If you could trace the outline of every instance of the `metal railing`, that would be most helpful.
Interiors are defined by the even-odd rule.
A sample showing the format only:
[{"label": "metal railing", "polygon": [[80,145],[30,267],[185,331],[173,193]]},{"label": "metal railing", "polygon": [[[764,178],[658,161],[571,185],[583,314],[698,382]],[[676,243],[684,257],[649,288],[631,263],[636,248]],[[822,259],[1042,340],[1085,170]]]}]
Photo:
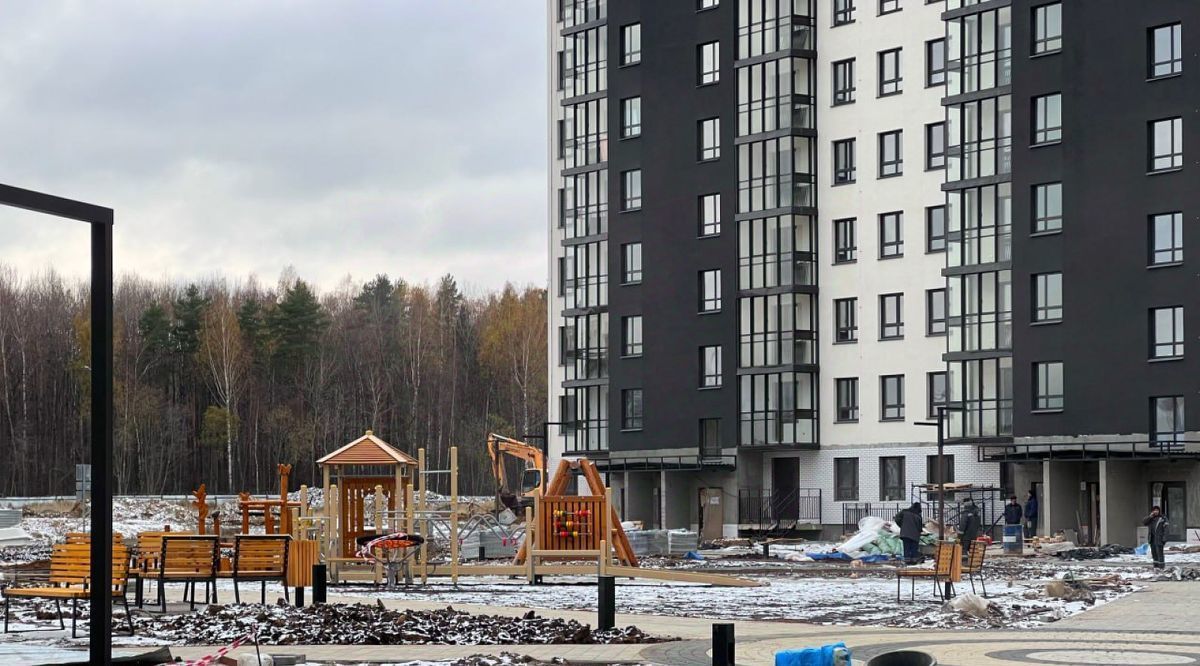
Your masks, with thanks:
[{"label": "metal railing", "polygon": [[1162,437],[1155,440],[1129,441],[1039,442],[981,444],[976,448],[979,462],[1011,462],[1053,460],[1089,460],[1110,459],[1133,460],[1159,460],[1177,458],[1200,458],[1200,440]]},{"label": "metal railing", "polygon": [[785,490],[740,489],[738,499],[738,522],[747,529],[758,531],[770,531],[782,529],[793,529],[802,524],[817,525],[822,524],[822,491],[817,488],[798,488]]}]

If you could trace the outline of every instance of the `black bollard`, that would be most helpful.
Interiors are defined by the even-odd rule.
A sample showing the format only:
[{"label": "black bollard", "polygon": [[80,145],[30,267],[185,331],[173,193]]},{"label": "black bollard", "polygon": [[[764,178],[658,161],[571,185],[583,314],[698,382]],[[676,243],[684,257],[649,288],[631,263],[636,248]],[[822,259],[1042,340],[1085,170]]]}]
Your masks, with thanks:
[{"label": "black bollard", "polygon": [[298,609],[304,607],[305,603],[304,587],[300,586],[295,587],[295,605]]},{"label": "black bollard", "polygon": [[735,648],[734,627],[733,623],[713,623],[712,628],[712,666],[733,666],[735,662]]},{"label": "black bollard", "polygon": [[763,558],[770,558],[770,542],[763,541],[762,545],[763,553]]},{"label": "black bollard", "polygon": [[312,568],[312,598],[313,604],[322,604],[326,603],[326,565],[320,564],[314,564]]},{"label": "black bollard", "polygon": [[597,626],[599,630],[605,630],[612,629],[615,625],[615,578],[611,576],[598,576],[598,615]]},{"label": "black bollard", "polygon": [[481,561],[486,559],[485,554],[485,546],[480,545],[478,549],[478,559]]}]

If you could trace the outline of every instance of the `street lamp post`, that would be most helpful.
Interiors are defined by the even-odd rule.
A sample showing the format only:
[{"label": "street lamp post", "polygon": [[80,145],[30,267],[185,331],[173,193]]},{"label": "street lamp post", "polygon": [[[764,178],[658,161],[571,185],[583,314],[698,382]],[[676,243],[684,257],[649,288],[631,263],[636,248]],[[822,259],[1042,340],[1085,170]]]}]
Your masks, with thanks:
[{"label": "street lamp post", "polygon": [[[938,538],[939,544],[945,541],[945,525],[946,521],[945,508],[945,470],[944,445],[945,441],[944,428],[946,405],[937,405],[937,422],[923,421],[914,422],[915,425],[937,427],[937,472],[936,476],[938,487],[938,521],[939,533]],[[949,599],[952,589],[952,583],[947,579],[943,592],[944,598]]]}]

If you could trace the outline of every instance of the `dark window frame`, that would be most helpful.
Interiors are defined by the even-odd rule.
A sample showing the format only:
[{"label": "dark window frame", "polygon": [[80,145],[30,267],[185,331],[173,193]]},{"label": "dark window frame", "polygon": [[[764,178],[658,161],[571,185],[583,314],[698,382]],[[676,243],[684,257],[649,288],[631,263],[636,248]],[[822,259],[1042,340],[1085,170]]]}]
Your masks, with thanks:
[{"label": "dark window frame", "polygon": [[[1184,314],[1184,307],[1179,305],[1151,308],[1149,312],[1149,358],[1153,360],[1180,359],[1184,357],[1186,336]],[[1170,336],[1159,338],[1159,312],[1170,314],[1169,331],[1164,332]]]},{"label": "dark window frame", "polygon": [[850,24],[854,22],[856,9],[855,0],[832,0],[833,8],[833,27]]},{"label": "dark window frame", "polygon": [[[702,86],[717,85],[720,81],[720,40],[702,43],[697,46],[697,85]],[[706,69],[706,58],[711,47],[712,51],[712,69]]]},{"label": "dark window frame", "polygon": [[898,129],[879,133],[877,141],[878,151],[878,178],[884,178],[895,177],[903,175],[903,130]]},{"label": "dark window frame", "polygon": [[[926,290],[926,336],[930,337],[948,335],[948,318],[947,314],[948,304],[946,287]],[[940,297],[941,307],[941,318],[935,317],[936,305]]]},{"label": "dark window frame", "polygon": [[[879,498],[881,502],[898,501],[903,501],[905,497],[906,475],[906,456],[881,456],[878,461],[879,471],[879,481],[880,485]],[[895,478],[889,479],[889,466],[893,467],[898,473]]]},{"label": "dark window frame", "polygon": [[[637,22],[621,26],[621,66],[629,66],[641,63],[641,22]],[[636,49],[631,48],[632,37],[636,37]]]},{"label": "dark window frame", "polygon": [[[642,181],[642,170],[640,168],[626,170],[621,172],[621,207],[622,212],[628,211],[641,210],[643,200]],[[636,195],[632,192],[636,183]]]},{"label": "dark window frame", "polygon": [[[946,168],[946,121],[925,124],[925,171],[941,170]],[[940,139],[940,151],[935,149],[935,137]]]},{"label": "dark window frame", "polygon": [[[880,375],[880,421],[903,421],[905,417],[904,374],[894,375]],[[890,387],[896,389],[892,395]]]},{"label": "dark window frame", "polygon": [[[1182,27],[1180,21],[1148,28],[1147,56],[1148,78],[1152,80],[1172,77],[1182,73]],[[1165,60],[1157,60],[1157,46],[1159,34],[1164,30],[1169,30],[1168,42],[1170,49],[1169,57]],[[1165,67],[1165,71],[1159,71],[1159,67]]]},{"label": "dark window frame", "polygon": [[835,343],[856,343],[858,339],[857,310],[857,297],[849,297],[851,298],[834,299]]},{"label": "dark window frame", "polygon": [[[1174,171],[1183,168],[1183,137],[1182,116],[1177,116],[1148,121],[1149,172],[1153,173]],[[1159,153],[1156,139],[1156,128],[1163,123],[1170,123],[1170,131],[1168,152]],[[1161,166],[1157,163],[1161,160],[1169,160]]]},{"label": "dark window frame", "polygon": [[[904,338],[904,325],[903,292],[880,294],[879,299],[879,340],[899,340]],[[895,314],[896,319],[890,319],[888,314]]]},{"label": "dark window frame", "polygon": [[[946,40],[944,37],[925,41],[925,88],[940,86],[945,84],[948,70],[946,59]],[[940,56],[940,68],[937,62]]]},{"label": "dark window frame", "polygon": [[710,237],[720,235],[722,226],[721,211],[721,192],[700,195],[697,199],[698,203],[699,237]]},{"label": "dark window frame", "polygon": [[[928,416],[931,418],[937,418],[939,406],[947,406],[949,402],[949,378],[948,371],[934,371],[926,373],[926,381]],[[943,395],[944,399],[940,402],[935,399],[936,392],[935,387],[936,383],[939,379],[942,383]]]},{"label": "dark window frame", "polygon": [[[1057,233],[1062,231],[1064,219],[1063,204],[1063,183],[1058,181],[1035,184],[1032,191],[1033,210],[1032,233],[1037,234]],[[1057,192],[1056,209],[1050,206],[1052,192]]]},{"label": "dark window frame", "polygon": [[[1036,412],[1056,412],[1064,410],[1065,400],[1065,380],[1064,365],[1062,361],[1034,361],[1032,374],[1033,380],[1033,402],[1032,409]],[[1057,366],[1057,393],[1051,391],[1053,376],[1052,372]]]},{"label": "dark window frame", "polygon": [[859,457],[836,457],[834,461],[835,484],[834,501],[858,501],[860,488],[859,480]]},{"label": "dark window frame", "polygon": [[[622,284],[629,285],[641,283],[643,278],[643,271],[642,242],[637,242],[627,243],[622,245]],[[629,265],[636,259],[636,267]]]},{"label": "dark window frame", "polygon": [[878,15],[881,16],[902,11],[901,0],[878,0]]},{"label": "dark window frame", "polygon": [[857,247],[856,218],[841,218],[834,221],[834,264],[840,264],[853,263],[857,261]]},{"label": "dark window frame", "polygon": [[[1061,271],[1049,271],[1051,272],[1036,273],[1031,276],[1033,287],[1032,310],[1032,322],[1039,323],[1062,322],[1064,314],[1064,285]],[[1057,282],[1057,288],[1058,298],[1056,303],[1050,301],[1052,282]]]},{"label": "dark window frame", "polygon": [[[699,348],[699,384],[702,389],[722,388],[723,384],[723,351],[721,345],[704,345]],[[709,350],[715,351],[714,362],[714,368],[709,366]]]},{"label": "dark window frame", "polygon": [[[1053,2],[1032,7],[1032,43],[1031,50],[1033,55],[1039,55],[1053,53],[1061,51],[1063,38],[1062,26],[1061,2]],[[1052,11],[1057,13],[1057,23],[1058,31],[1055,35],[1048,32],[1050,26],[1049,15]]]},{"label": "dark window frame", "polygon": [[840,423],[854,423],[859,421],[859,392],[858,388],[859,382],[857,377],[849,378],[835,378],[835,397],[836,401],[835,422]]},{"label": "dark window frame", "polygon": [[902,46],[877,52],[877,77],[878,81],[877,96],[883,97],[901,94],[903,90],[903,83]]},{"label": "dark window frame", "polygon": [[[926,253],[936,253],[947,252],[947,230],[946,207],[946,204],[925,207]],[[935,219],[940,218],[940,232],[935,227]]]},{"label": "dark window frame", "polygon": [[878,215],[879,259],[886,259],[900,258],[904,256],[904,226],[903,211],[889,211]]},{"label": "dark window frame", "polygon": [[622,357],[627,358],[642,357],[644,352],[643,321],[642,315],[630,315],[621,317],[621,329],[622,333],[621,348]]},{"label": "dark window frame", "polygon": [[848,184],[856,182],[856,138],[840,139],[833,142],[834,167],[833,184],[837,185]]},{"label": "dark window frame", "polygon": [[832,105],[837,106],[851,104],[856,101],[856,85],[855,76],[856,58],[848,58],[831,63],[832,73]]},{"label": "dark window frame", "polygon": [[[1032,100],[1032,146],[1061,142],[1063,134],[1062,115],[1062,92],[1054,92],[1041,95],[1034,96]],[[1055,102],[1057,106],[1057,119],[1053,118],[1051,112],[1052,107],[1051,102]],[[1051,122],[1056,120],[1057,124],[1052,125]]]},{"label": "dark window frame", "polygon": [[[1184,257],[1183,232],[1183,215],[1181,211],[1173,211],[1152,214],[1148,215],[1148,266],[1154,266],[1175,265],[1181,263]],[[1166,218],[1170,228],[1164,245],[1159,245],[1159,218]]]},{"label": "dark window frame", "polygon": [[[698,160],[702,162],[716,161],[721,157],[720,127],[720,117],[711,117],[697,121],[697,149]],[[709,144],[708,139],[713,139],[713,143]]]},{"label": "dark window frame", "polygon": [[[1168,395],[1166,396],[1152,396],[1149,401],[1150,413],[1149,423],[1150,445],[1159,446],[1163,444],[1175,444],[1183,441],[1186,436],[1186,408],[1185,395]],[[1159,430],[1158,417],[1158,401],[1170,401],[1171,429],[1167,431]]]},{"label": "dark window frame", "polygon": [[[945,484],[955,483],[955,467],[953,454],[942,454],[942,469],[945,478],[940,481]],[[938,466],[937,462],[939,456],[935,454],[926,455],[926,470],[927,484],[938,484],[937,473]]]},{"label": "dark window frame", "polygon": [[[706,269],[698,272],[698,280],[699,296],[698,301],[699,313],[707,313],[720,312],[722,308],[721,269]],[[714,291],[710,294],[707,290],[709,276],[713,277],[712,285]]]},{"label": "dark window frame", "polygon": [[[641,96],[632,96],[621,100],[621,138],[625,139],[631,138],[641,137]],[[630,120],[630,110],[636,105],[637,122],[633,124]]]},{"label": "dark window frame", "polygon": [[621,422],[621,431],[638,431],[644,429],[644,397],[642,388],[631,388],[621,390],[621,403],[622,407]]}]

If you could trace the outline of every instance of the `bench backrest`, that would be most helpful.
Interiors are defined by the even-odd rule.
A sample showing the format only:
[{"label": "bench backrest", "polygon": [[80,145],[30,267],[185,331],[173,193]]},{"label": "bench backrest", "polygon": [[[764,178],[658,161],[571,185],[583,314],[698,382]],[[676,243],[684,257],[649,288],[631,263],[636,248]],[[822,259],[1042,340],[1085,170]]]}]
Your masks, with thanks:
[{"label": "bench backrest", "polygon": [[983,540],[974,540],[970,546],[966,568],[969,571],[977,571],[982,568],[986,552],[987,542]]},{"label": "bench backrest", "polygon": [[148,531],[138,533],[136,548],[133,554],[133,567],[141,571],[152,571],[157,569],[161,562],[163,545],[163,537],[175,535],[180,536],[193,535],[191,531]]},{"label": "bench backrest", "polygon": [[935,569],[938,576],[949,576],[951,572],[954,561],[954,544],[950,543],[940,543],[936,546],[935,555]]},{"label": "bench backrest", "polygon": [[[49,580],[52,584],[67,586],[85,586],[90,578],[90,543],[76,543],[57,544],[52,548]],[[112,583],[114,593],[123,595],[128,574],[129,554],[127,547],[122,544],[112,544]]]},{"label": "bench backrest", "polygon": [[[91,533],[85,532],[68,532],[65,536],[65,543],[72,544],[89,544],[91,541]],[[123,535],[118,532],[113,532],[112,536],[113,542],[119,542],[123,541]]]},{"label": "bench backrest", "polygon": [[182,535],[162,536],[162,555],[160,571],[173,574],[196,574],[200,576],[213,576],[217,570],[219,542],[217,536]]},{"label": "bench backrest", "polygon": [[235,539],[235,548],[233,566],[234,575],[286,575],[289,544],[291,539],[289,535],[237,535]]}]

